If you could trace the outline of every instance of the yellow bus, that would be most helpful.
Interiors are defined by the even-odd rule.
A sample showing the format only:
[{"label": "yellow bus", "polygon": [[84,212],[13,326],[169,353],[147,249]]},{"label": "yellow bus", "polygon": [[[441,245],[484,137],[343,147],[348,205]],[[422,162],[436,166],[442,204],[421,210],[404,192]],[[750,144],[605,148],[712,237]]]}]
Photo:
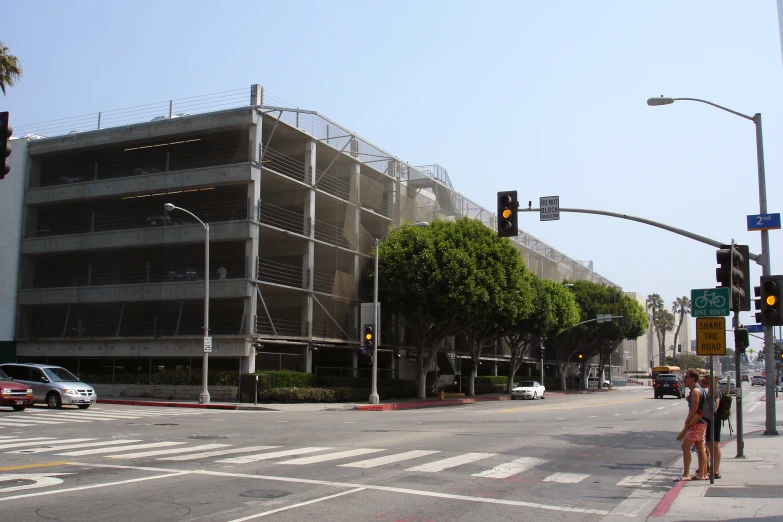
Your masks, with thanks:
[{"label": "yellow bus", "polygon": [[658,374],[673,374],[681,376],[681,368],[677,366],[656,366],[652,368],[652,379],[656,378]]}]

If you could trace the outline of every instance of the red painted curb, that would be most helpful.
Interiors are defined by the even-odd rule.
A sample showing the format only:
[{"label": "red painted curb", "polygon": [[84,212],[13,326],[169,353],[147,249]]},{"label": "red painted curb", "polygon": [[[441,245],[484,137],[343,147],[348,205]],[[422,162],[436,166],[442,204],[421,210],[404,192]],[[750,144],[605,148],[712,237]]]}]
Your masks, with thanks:
[{"label": "red painted curb", "polygon": [[163,402],[136,400],[125,400],[103,399],[98,399],[97,403],[121,405],[149,406],[160,407],[196,408],[207,409],[235,410],[239,409],[237,405],[219,404],[202,404],[179,402]]},{"label": "red painted curb", "polygon": [[680,481],[670,490],[664,496],[652,512],[650,516],[664,517],[676,499],[680,491],[688,481]]},{"label": "red painted curb", "polygon": [[379,404],[375,405],[363,405],[355,406],[354,411],[386,411],[410,409],[434,407],[455,406],[480,402],[501,401],[510,400],[510,396],[498,396],[494,397],[478,397],[462,399],[453,399],[442,401],[436,400],[416,402]]}]

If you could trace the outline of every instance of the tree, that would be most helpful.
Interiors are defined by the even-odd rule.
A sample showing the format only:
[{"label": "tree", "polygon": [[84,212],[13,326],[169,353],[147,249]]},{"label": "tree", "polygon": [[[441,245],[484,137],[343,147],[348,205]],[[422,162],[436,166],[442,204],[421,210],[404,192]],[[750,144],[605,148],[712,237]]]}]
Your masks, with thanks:
[{"label": "tree", "polygon": [[665,354],[662,348],[660,348],[664,343],[661,341],[658,330],[655,326],[658,313],[664,308],[664,302],[659,294],[654,293],[648,296],[646,300],[646,308],[652,317],[650,324],[651,324],[658,338],[659,348],[659,355],[658,353],[659,364],[665,360]]},{"label": "tree", "polygon": [[677,357],[676,364],[678,366],[684,371],[690,368],[694,368],[707,369],[709,365],[708,358],[689,353],[683,353]]},{"label": "tree", "polygon": [[664,308],[658,310],[654,323],[655,328],[659,344],[659,353],[664,354],[664,356],[660,361],[665,361],[665,342],[666,332],[673,331],[674,327],[675,319],[673,314]]},{"label": "tree", "polygon": [[508,379],[508,393],[513,388],[515,376],[524,356],[535,347],[540,346],[545,339],[556,335],[566,328],[572,327],[579,321],[580,311],[572,292],[561,284],[534,276],[530,274],[530,282],[533,292],[533,311],[529,316],[517,322],[510,328],[504,332],[504,338],[510,350],[509,372]]},{"label": "tree", "polygon": [[1,40],[0,43],[0,88],[5,96],[6,92],[6,86],[14,86],[15,82],[22,77],[22,70],[17,57],[9,53],[9,50]]},{"label": "tree", "polygon": [[467,338],[473,365],[469,379],[469,396],[475,395],[474,383],[484,344],[498,338],[503,331],[529,316],[533,309],[533,294],[526,268],[519,252],[508,239],[498,237],[496,233],[475,219],[463,218],[448,225],[439,247],[444,254],[444,258],[460,275],[453,279],[449,291],[455,306],[454,317],[458,319]]},{"label": "tree", "polygon": [[678,345],[678,339],[680,330],[686,315],[689,315],[691,311],[691,300],[686,296],[676,298],[672,305],[672,312],[674,315],[679,317],[674,335],[674,342],[673,342],[675,353]]},{"label": "tree", "polygon": [[[453,259],[453,253],[442,247],[447,229],[450,225],[445,222],[436,221],[425,227],[404,227],[393,231],[379,249],[379,272],[378,276],[379,298],[391,312],[402,314],[409,317],[417,352],[418,375],[416,381],[418,399],[426,398],[426,371],[435,363],[440,345],[445,338],[458,332],[460,324],[455,311],[459,303],[451,293],[451,288],[456,287],[464,276],[464,271]],[[426,362],[423,356],[428,349]]]}]

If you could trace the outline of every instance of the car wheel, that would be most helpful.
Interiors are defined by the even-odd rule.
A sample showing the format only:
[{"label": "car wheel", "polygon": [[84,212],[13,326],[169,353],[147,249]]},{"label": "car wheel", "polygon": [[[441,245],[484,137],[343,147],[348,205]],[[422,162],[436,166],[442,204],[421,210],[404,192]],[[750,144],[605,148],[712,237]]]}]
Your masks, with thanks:
[{"label": "car wheel", "polygon": [[14,405],[13,408],[14,411],[23,411],[26,409],[26,405]]},{"label": "car wheel", "polygon": [[533,399],[534,400],[536,400],[538,398],[537,393],[538,392],[534,392]]},{"label": "car wheel", "polygon": [[62,406],[62,401],[58,393],[52,391],[46,398],[48,407],[52,409],[60,409]]},{"label": "car wheel", "polygon": [[542,394],[541,398],[542,400],[546,398],[546,394],[545,390]]},{"label": "car wheel", "polygon": [[79,409],[87,409],[91,406],[88,404],[79,404],[81,405],[77,405]]}]

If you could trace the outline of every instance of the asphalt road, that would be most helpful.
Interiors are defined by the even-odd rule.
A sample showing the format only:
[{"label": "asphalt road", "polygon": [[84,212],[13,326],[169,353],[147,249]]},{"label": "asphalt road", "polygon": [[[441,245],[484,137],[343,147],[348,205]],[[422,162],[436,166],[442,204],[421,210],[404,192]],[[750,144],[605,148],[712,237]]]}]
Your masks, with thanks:
[{"label": "asphalt road", "polygon": [[[581,395],[549,395],[545,400],[492,402],[458,407],[385,412],[323,411],[232,411],[98,405],[88,410],[31,408],[24,412],[0,411],[0,520],[78,522],[192,520],[236,522],[261,518],[282,521],[321,520],[339,521],[568,520],[628,520],[646,516],[672,486],[672,478],[680,473],[679,433],[686,411],[685,401],[672,398],[653,400],[651,388],[629,387],[612,392]],[[762,390],[745,389],[746,432],[763,423]]]}]

